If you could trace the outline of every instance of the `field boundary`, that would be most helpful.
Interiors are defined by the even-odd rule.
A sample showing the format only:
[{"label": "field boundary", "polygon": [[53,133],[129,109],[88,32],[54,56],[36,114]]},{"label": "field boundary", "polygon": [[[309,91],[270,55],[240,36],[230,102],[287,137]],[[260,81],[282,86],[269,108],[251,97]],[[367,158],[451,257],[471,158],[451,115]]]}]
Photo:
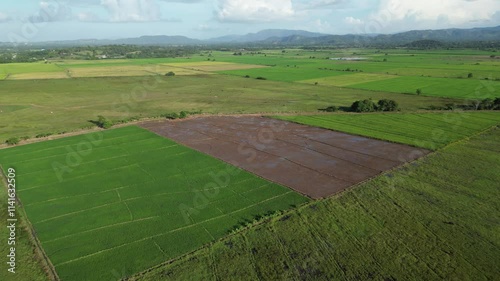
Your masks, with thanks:
[{"label": "field boundary", "polygon": [[[293,116],[302,115],[306,116],[323,115],[327,116],[332,115],[359,115],[360,113],[348,112],[338,112],[334,113],[320,112],[260,112],[244,114],[232,113],[223,114],[211,113],[203,113],[190,116],[185,119],[170,120],[170,122],[177,122],[188,119],[192,119],[208,117],[249,117],[253,116],[277,119],[272,116]],[[104,130],[97,127],[89,129],[77,129],[68,133],[52,135],[48,137],[38,138],[32,138],[26,141],[21,141],[18,145],[10,146],[4,143],[0,143],[0,150],[36,143],[53,140],[95,132],[104,131]],[[164,117],[145,117],[139,120],[115,125],[110,129],[112,129],[141,124],[141,123],[151,121],[164,121]],[[409,111],[405,111],[405,113],[423,114],[430,113],[455,113],[454,111],[440,110],[429,110],[421,109],[423,110]],[[370,113],[362,113],[365,115],[390,114],[397,115],[403,113],[399,112],[372,112]],[[486,110],[480,111],[472,110],[464,112],[498,112],[493,110]],[[289,122],[296,123],[293,121],[285,120]]]},{"label": "field boundary", "polygon": [[[36,260],[40,263],[42,268],[46,275],[50,280],[57,281],[61,281],[56,271],[54,266],[43,249],[40,242],[36,236],[36,232],[28,218],[22,203],[21,202],[17,195],[16,197],[16,201],[18,205],[16,206],[19,211],[22,226],[28,235],[28,239],[32,245],[35,253]],[[5,176],[4,169],[0,163],[0,177],[7,189],[7,182]]]}]

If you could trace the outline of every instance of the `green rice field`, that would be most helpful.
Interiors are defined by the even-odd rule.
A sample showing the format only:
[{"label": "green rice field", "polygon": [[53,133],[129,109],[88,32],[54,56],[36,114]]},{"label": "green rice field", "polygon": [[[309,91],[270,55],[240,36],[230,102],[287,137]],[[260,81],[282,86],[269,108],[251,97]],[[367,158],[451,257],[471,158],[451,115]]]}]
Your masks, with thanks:
[{"label": "green rice field", "polygon": [[433,150],[444,147],[450,143],[464,139],[474,134],[485,130],[500,124],[500,113],[496,112],[452,112],[448,113],[399,113],[377,114],[346,114],[307,116],[283,116],[275,117],[283,120],[340,131],[385,140],[401,143]]},{"label": "green rice field", "polygon": [[42,246],[62,280],[111,280],[115,271],[124,271],[129,275],[146,269],[162,262],[194,250],[205,244],[225,236],[234,229],[263,215],[288,209],[305,203],[309,200],[286,188],[269,182],[217,160],[182,146],[138,127],[134,126],[18,147],[0,151],[0,161],[4,170],[14,168],[17,174],[17,194]]}]

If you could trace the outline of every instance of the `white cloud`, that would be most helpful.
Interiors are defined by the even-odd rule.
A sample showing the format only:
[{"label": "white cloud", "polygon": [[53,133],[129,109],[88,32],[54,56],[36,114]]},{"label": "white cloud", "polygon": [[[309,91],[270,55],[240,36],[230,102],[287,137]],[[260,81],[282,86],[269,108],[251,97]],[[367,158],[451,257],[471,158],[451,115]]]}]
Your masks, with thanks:
[{"label": "white cloud", "polygon": [[76,15],[78,20],[80,21],[87,22],[98,22],[102,21],[97,15],[91,12],[81,12]]},{"label": "white cloud", "polygon": [[340,5],[346,2],[345,0],[316,0],[312,1],[307,1],[304,7],[304,9],[322,9]]},{"label": "white cloud", "polygon": [[6,22],[11,20],[11,17],[4,13],[0,12],[0,23],[2,22]]},{"label": "white cloud", "polygon": [[161,17],[159,8],[155,0],[101,0],[101,4],[105,7],[110,15],[110,21],[115,22],[137,22],[158,21]]},{"label": "white cloud", "polygon": [[330,23],[326,21],[320,20],[322,19],[318,19],[314,21],[314,29],[319,32],[326,33],[330,31],[332,27]]},{"label": "white cloud", "polygon": [[40,23],[45,22],[49,22],[68,21],[72,19],[72,11],[70,7],[64,3],[60,3],[56,1],[40,1],[39,4],[39,10],[28,18],[32,22]]},{"label": "white cloud", "polygon": [[352,17],[346,17],[344,20],[344,21],[346,24],[355,25],[359,25],[364,24],[364,21],[360,19]]},{"label": "white cloud", "polygon": [[252,1],[244,0],[219,0],[219,5],[216,14],[217,19],[224,22],[271,22],[291,18],[295,13],[291,0],[256,0]]},{"label": "white cloud", "polygon": [[500,1],[496,0],[420,0],[416,1],[410,0],[382,0],[377,12],[371,15],[369,21],[371,32],[387,32],[398,31],[408,29],[415,29],[459,27],[466,27],[471,25],[471,23],[483,24],[491,24],[494,14],[500,10]]}]

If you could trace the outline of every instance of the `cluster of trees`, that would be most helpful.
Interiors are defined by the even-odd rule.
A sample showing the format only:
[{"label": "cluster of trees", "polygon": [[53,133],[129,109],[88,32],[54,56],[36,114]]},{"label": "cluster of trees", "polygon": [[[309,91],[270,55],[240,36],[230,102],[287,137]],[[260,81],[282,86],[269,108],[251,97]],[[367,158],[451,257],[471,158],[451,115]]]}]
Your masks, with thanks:
[{"label": "cluster of trees", "polygon": [[370,99],[366,99],[364,100],[360,100],[356,101],[349,107],[340,108],[336,106],[330,106],[326,108],[319,110],[326,112],[335,112],[339,110],[354,112],[362,113],[371,112],[384,112],[399,111],[399,105],[395,100],[385,99],[380,100],[376,103]]},{"label": "cluster of trees", "polygon": [[368,112],[385,111],[383,112],[397,111],[399,110],[399,106],[397,102],[393,100],[385,99],[380,100],[376,103],[374,102],[370,99],[366,99],[364,100],[360,100],[356,101],[351,105],[350,110],[353,112]]},{"label": "cluster of trees", "polygon": [[89,60],[106,59],[129,58],[153,58],[176,57],[189,56],[199,52],[199,49],[195,47],[173,47],[167,46],[163,47],[147,46],[123,45],[108,45],[104,46],[68,47],[57,47],[48,49],[40,48],[0,48],[0,63],[10,63],[33,62],[55,59],[84,59]]},{"label": "cluster of trees", "polygon": [[500,98],[485,98],[487,99],[479,100],[475,100],[465,104],[459,104],[451,103],[447,104],[443,107],[444,106],[430,106],[429,109],[432,110],[454,110],[458,109],[463,110],[500,110]]},{"label": "cluster of trees", "polygon": [[200,111],[182,111],[179,113],[167,113],[159,116],[170,120],[180,119],[184,119],[190,116],[191,115],[200,114],[202,113],[201,109]]},{"label": "cluster of trees", "polygon": [[99,115],[98,118],[98,120],[94,122],[97,126],[104,129],[108,129],[112,127],[113,126],[113,122],[112,122],[103,116]]},{"label": "cluster of trees", "polygon": [[474,101],[471,103],[471,107],[474,109],[479,110],[500,110],[500,98],[494,98],[496,99],[489,98],[478,101]]}]

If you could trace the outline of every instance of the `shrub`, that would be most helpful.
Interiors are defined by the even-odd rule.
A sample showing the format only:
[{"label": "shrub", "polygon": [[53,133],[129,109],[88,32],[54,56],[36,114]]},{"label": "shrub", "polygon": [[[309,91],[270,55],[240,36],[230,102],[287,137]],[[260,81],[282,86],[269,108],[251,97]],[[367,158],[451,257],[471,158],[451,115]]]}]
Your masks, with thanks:
[{"label": "shrub", "polygon": [[20,141],[19,138],[15,137],[14,137],[7,139],[5,142],[6,144],[11,145],[17,145],[19,142]]},{"label": "shrub", "polygon": [[416,94],[419,95],[421,95],[423,92],[420,88],[416,90]]},{"label": "shrub", "polygon": [[177,75],[173,72],[172,71],[168,72],[164,75],[167,76],[171,77]]},{"label": "shrub", "polygon": [[188,113],[184,111],[181,111],[179,115],[179,118],[182,119],[183,119],[188,117]]},{"label": "shrub", "polygon": [[260,80],[266,80],[268,79],[264,77],[260,77],[260,76],[255,79]]},{"label": "shrub", "polygon": [[163,117],[167,119],[174,120],[179,118],[179,115],[176,113],[168,113],[166,114],[162,114],[161,117]]},{"label": "shrub", "polygon": [[378,104],[377,109],[380,111],[397,111],[399,108],[399,106],[397,102],[393,100],[383,99],[379,101],[378,100]]},{"label": "shrub", "polygon": [[490,110],[494,109],[495,105],[495,101],[493,100],[494,99],[488,98],[481,101],[478,107],[479,110]]},{"label": "shrub", "polygon": [[21,137],[21,140],[26,140],[30,139],[30,136],[25,136]]},{"label": "shrub", "polygon": [[97,126],[104,129],[108,129],[112,127],[113,125],[113,123],[102,116],[98,116],[98,119],[96,123]]},{"label": "shrub", "polygon": [[331,106],[327,107],[324,111],[329,112],[335,112],[339,109],[335,106]]},{"label": "shrub", "polygon": [[492,109],[496,110],[500,110],[500,98],[496,98],[494,101],[494,108]]},{"label": "shrub", "polygon": [[356,112],[373,112],[376,110],[376,106],[374,102],[370,99],[364,99],[366,100],[362,100],[354,102],[351,106],[351,111]]},{"label": "shrub", "polygon": [[42,134],[38,134],[34,137],[38,138],[40,138],[47,137],[53,135],[52,133],[40,133]]},{"label": "shrub", "polygon": [[454,103],[450,103],[446,104],[444,109],[447,110],[455,110],[457,107],[458,106]]},{"label": "shrub", "polygon": [[473,78],[473,73],[469,73],[468,76],[468,78]]}]

